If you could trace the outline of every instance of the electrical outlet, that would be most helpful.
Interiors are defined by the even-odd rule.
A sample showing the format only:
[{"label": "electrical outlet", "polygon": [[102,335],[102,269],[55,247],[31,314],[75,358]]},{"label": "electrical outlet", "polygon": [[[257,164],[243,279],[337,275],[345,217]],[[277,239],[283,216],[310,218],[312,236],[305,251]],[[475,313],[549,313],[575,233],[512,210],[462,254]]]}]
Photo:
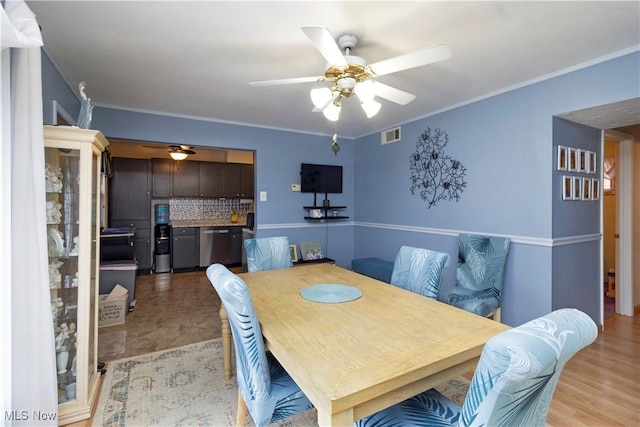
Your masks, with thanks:
[{"label": "electrical outlet", "polygon": [[291,191],[296,192],[300,192],[301,190],[301,185],[299,184],[292,184],[291,187]]},{"label": "electrical outlet", "polygon": [[267,201],[267,192],[265,191],[261,191],[260,194],[260,201],[265,202]]}]

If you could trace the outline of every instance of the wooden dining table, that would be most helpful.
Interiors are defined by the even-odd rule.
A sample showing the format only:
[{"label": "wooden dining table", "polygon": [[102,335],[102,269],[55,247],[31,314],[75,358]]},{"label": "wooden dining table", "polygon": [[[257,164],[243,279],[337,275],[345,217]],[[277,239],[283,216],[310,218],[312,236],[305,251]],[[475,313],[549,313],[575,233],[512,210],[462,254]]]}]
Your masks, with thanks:
[{"label": "wooden dining table", "polygon": [[[331,264],[321,264],[293,268],[238,274],[247,285],[267,347],[317,408],[319,426],[348,426],[355,421],[463,374],[474,370],[484,345],[489,338],[508,329],[508,326]],[[346,285],[361,290],[361,296],[351,301],[335,303],[317,302],[305,299],[301,294],[302,289],[319,284]],[[222,308],[225,366],[231,376],[231,339],[226,314]]]}]

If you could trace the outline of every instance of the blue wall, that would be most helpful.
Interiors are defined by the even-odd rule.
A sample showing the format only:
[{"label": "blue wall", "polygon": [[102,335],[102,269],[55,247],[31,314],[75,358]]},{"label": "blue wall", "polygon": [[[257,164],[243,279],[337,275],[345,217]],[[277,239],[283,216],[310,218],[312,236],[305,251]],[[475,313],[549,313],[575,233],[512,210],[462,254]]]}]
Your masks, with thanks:
[{"label": "blue wall", "polygon": [[[259,236],[288,235],[291,242],[320,241],[327,252],[340,266],[349,267],[352,258],[370,256],[391,260],[400,245],[418,246],[449,253],[453,261],[444,273],[442,287],[454,286],[457,254],[457,233],[464,232],[508,236],[512,241],[506,267],[503,294],[503,322],[516,325],[561,306],[582,306],[599,298],[599,293],[591,296],[591,289],[578,298],[553,287],[560,274],[553,264],[573,265],[579,261],[596,265],[600,262],[593,249],[599,242],[567,245],[567,239],[582,240],[583,235],[563,236],[562,250],[554,251],[558,218],[563,214],[555,215],[558,183],[555,171],[554,116],[567,112],[639,97],[640,53],[628,55],[431,116],[415,120],[402,126],[402,141],[381,147],[378,133],[340,142],[342,149],[336,158],[330,150],[330,137],[95,107],[92,126],[109,137],[179,143],[192,145],[256,150],[257,192],[268,191],[268,202],[256,202],[256,218]],[[410,194],[409,156],[415,149],[417,138],[427,127],[446,131],[450,141],[444,152],[465,165],[467,185],[458,201],[442,201],[429,210],[419,197]],[[299,166],[303,162],[344,165],[344,194],[331,196],[332,203],[349,206],[345,211],[354,221],[323,224],[304,221],[302,206],[312,204],[312,195],[290,192],[290,185],[299,182]],[[59,85],[59,77],[44,76],[43,85]],[[45,105],[58,92],[49,87],[45,92]],[[599,227],[595,219],[589,222],[588,230]],[[57,73],[55,69],[43,68],[43,73]]]},{"label": "blue wall", "polygon": [[[355,192],[356,226],[353,257],[376,256],[390,261],[399,246],[406,244],[447,252],[457,260],[457,234],[461,232],[507,236],[513,239],[506,267],[503,294],[503,322],[515,325],[563,306],[574,306],[584,310],[599,322],[600,291],[594,281],[599,277],[599,235],[589,243],[583,243],[586,233],[591,241],[600,228],[597,203],[571,204],[558,202],[560,175],[555,171],[554,116],[572,111],[640,97],[640,55],[635,53],[402,125],[402,142],[382,146],[377,134],[359,138],[355,144]],[[467,185],[458,201],[444,201],[429,209],[423,200],[410,194],[409,158],[421,133],[427,128],[444,130],[450,138],[445,152],[465,165]],[[600,151],[583,132],[564,140],[563,144]],[[441,287],[450,287],[455,285],[455,264],[445,270]],[[554,269],[554,261],[571,269],[573,275]],[[598,130],[588,128],[586,135],[600,134]],[[581,263],[589,264],[589,268],[573,268]]]}]

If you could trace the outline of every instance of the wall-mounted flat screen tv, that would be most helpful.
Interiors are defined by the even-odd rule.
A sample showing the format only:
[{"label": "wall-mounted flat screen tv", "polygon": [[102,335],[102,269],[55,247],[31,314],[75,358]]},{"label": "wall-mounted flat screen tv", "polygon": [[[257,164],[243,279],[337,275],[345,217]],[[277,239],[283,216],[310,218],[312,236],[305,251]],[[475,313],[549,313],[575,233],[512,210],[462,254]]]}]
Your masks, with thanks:
[{"label": "wall-mounted flat screen tv", "polygon": [[301,166],[301,192],[322,193],[342,193],[342,166],[325,165],[302,163]]}]

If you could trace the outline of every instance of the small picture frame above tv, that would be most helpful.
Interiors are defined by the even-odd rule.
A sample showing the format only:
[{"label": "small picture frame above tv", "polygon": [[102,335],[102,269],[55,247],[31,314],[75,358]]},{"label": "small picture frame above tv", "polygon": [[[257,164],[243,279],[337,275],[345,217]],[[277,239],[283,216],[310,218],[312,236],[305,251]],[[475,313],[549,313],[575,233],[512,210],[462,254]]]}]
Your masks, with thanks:
[{"label": "small picture frame above tv", "polygon": [[342,166],[334,165],[326,165],[303,163],[301,165],[301,192],[310,193],[342,193],[343,171]]}]

